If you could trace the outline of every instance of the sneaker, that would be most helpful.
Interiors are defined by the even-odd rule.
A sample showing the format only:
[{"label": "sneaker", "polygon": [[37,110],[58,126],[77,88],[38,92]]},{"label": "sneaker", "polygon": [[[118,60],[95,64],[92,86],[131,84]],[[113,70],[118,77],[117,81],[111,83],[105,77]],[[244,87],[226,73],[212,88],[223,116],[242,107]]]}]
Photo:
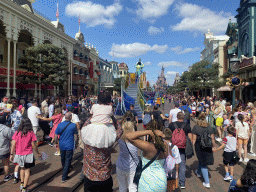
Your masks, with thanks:
[{"label": "sneaker", "polygon": [[28,192],[28,189],[26,188],[24,188],[20,191],[24,192]]},{"label": "sneaker", "polygon": [[24,187],[24,184],[22,182],[20,185],[20,190],[22,191]]},{"label": "sneaker", "polygon": [[245,158],[244,161],[246,163],[250,160],[247,158]]},{"label": "sneaker", "polygon": [[202,177],[201,176],[198,172],[198,170],[195,170],[195,173],[198,178]]},{"label": "sneaker", "polygon": [[185,189],[185,186],[180,186],[181,189]]},{"label": "sneaker", "polygon": [[233,179],[229,176],[225,176],[224,181],[229,181]]},{"label": "sneaker", "polygon": [[53,147],[53,143],[51,142],[49,142],[48,145],[51,145],[49,146]]},{"label": "sneaker", "polygon": [[6,182],[12,179],[14,177],[12,175],[8,175],[4,177],[4,181]]},{"label": "sneaker", "polygon": [[252,156],[256,156],[256,153],[248,153],[248,155]]},{"label": "sneaker", "polygon": [[59,151],[56,151],[54,154],[54,155],[59,156],[61,155]]},{"label": "sneaker", "polygon": [[216,141],[221,142],[223,140],[221,138],[217,138]]},{"label": "sneaker", "polygon": [[243,160],[244,159],[240,158],[239,162],[243,162]]},{"label": "sneaker", "polygon": [[206,184],[207,183],[203,182],[203,186],[209,189],[210,187],[210,183]]},{"label": "sneaker", "polygon": [[14,178],[13,183],[16,184],[18,183],[20,179],[15,177]]}]

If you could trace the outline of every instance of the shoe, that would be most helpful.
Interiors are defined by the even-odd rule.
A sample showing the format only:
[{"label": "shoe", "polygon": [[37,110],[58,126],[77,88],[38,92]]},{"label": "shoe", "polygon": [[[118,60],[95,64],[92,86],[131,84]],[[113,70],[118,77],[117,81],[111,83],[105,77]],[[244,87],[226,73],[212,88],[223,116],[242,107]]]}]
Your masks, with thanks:
[{"label": "shoe", "polygon": [[24,187],[24,184],[22,182],[20,185],[20,190],[22,191]]},{"label": "shoe", "polygon": [[244,162],[246,163],[250,160],[247,158],[243,160],[245,161]]},{"label": "shoe", "polygon": [[54,154],[54,155],[59,156],[61,155],[59,151],[56,151]]},{"label": "shoe", "polygon": [[248,155],[252,156],[256,156],[256,153],[248,153]]},{"label": "shoe", "polygon": [[66,181],[67,180],[62,180],[62,183],[65,183]]},{"label": "shoe", "polygon": [[51,145],[49,146],[53,147],[53,143],[51,142],[49,142],[48,145]]},{"label": "shoe", "polygon": [[224,181],[229,181],[233,179],[229,176],[225,176]]},{"label": "shoe", "polygon": [[68,176],[67,175],[66,180],[62,180],[62,183],[64,183],[71,178]]},{"label": "shoe", "polygon": [[223,140],[221,138],[217,138],[216,141],[221,142]]},{"label": "shoe", "polygon": [[198,178],[202,177],[201,176],[198,172],[198,170],[195,170],[195,173]]},{"label": "shoe", "polygon": [[243,162],[243,160],[244,159],[240,158],[239,162]]},{"label": "shoe", "polygon": [[8,175],[4,177],[4,181],[6,182],[12,179],[14,177],[12,175]]},{"label": "shoe", "polygon": [[16,184],[18,183],[20,179],[15,177],[14,178],[13,183]]},{"label": "shoe", "polygon": [[210,187],[210,183],[206,184],[207,183],[203,182],[203,186],[209,189]]},{"label": "shoe", "polygon": [[26,188],[24,188],[20,191],[24,192],[28,192],[28,189]]},{"label": "shoe", "polygon": [[185,189],[185,184],[184,186],[180,186],[181,189]]}]

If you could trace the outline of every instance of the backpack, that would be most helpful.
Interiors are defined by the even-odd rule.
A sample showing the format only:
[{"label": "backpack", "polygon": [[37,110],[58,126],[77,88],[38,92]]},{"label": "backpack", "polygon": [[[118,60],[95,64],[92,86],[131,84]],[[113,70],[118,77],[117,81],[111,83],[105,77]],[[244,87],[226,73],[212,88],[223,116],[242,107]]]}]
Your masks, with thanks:
[{"label": "backpack", "polygon": [[175,145],[174,146],[171,142],[171,147],[169,143],[168,142],[168,154],[165,160],[164,165],[164,169],[167,175],[167,180],[175,180],[176,178],[176,160],[170,153]]},{"label": "backpack", "polygon": [[185,150],[186,158],[189,159],[193,157],[194,156],[194,152],[192,143],[190,139],[188,138],[190,137],[186,137],[186,146]]},{"label": "backpack", "polygon": [[203,132],[201,136],[200,146],[204,149],[207,148],[211,148],[212,146],[212,141],[211,134],[209,132],[209,127],[207,127],[206,131]]},{"label": "backpack", "polygon": [[176,145],[178,148],[182,148],[185,149],[186,147],[186,137],[185,133],[183,129],[185,127],[186,123],[182,123],[184,124],[180,127],[182,128],[178,128],[178,127],[176,123],[173,123],[175,128],[174,132],[173,130],[172,140],[172,144]]},{"label": "backpack", "polygon": [[183,107],[184,106],[181,107],[183,112],[184,112],[185,116],[184,114],[184,122],[190,121],[190,114],[188,110],[188,108],[187,106],[185,111]]},{"label": "backpack", "polygon": [[143,121],[143,125],[147,125],[151,120],[151,115],[147,113],[147,114],[144,115]]}]

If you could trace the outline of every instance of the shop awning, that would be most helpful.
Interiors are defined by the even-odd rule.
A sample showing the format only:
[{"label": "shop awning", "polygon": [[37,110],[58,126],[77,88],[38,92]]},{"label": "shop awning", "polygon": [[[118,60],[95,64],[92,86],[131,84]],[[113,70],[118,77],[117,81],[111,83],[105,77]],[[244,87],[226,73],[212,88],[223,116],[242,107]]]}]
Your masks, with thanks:
[{"label": "shop awning", "polygon": [[224,86],[219,88],[216,90],[220,92],[221,91],[231,91],[233,90],[229,87],[231,86],[226,85]]}]

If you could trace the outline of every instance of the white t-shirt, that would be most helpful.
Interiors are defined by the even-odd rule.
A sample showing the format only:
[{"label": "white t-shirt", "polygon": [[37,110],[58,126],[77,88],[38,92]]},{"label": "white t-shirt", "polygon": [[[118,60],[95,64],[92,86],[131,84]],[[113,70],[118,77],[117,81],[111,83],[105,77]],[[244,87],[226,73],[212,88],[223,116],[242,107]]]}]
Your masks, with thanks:
[{"label": "white t-shirt", "polygon": [[6,109],[6,104],[2,102],[0,104],[0,108],[3,108],[3,110],[0,111],[1,113],[5,110],[4,109]]},{"label": "white t-shirt", "polygon": [[223,142],[225,145],[224,151],[227,152],[232,152],[236,151],[236,149],[237,141],[235,137],[232,137],[228,136],[224,138],[223,141]]},{"label": "white t-shirt", "polygon": [[225,119],[227,120],[224,120],[223,127],[225,127],[229,125],[230,125],[230,123],[229,119]]},{"label": "white t-shirt", "polygon": [[177,108],[170,110],[170,115],[172,115],[172,122],[176,122],[178,120],[177,117],[177,113],[180,112],[181,112],[181,110]]},{"label": "white t-shirt", "polygon": [[238,132],[238,138],[245,139],[249,139],[248,136],[249,130],[249,126],[247,122],[243,122],[243,126],[242,124],[239,120],[235,125],[235,127]]},{"label": "white t-shirt", "polygon": [[[80,121],[78,117],[79,116],[75,114],[73,113],[72,112],[72,117],[71,122],[76,124],[77,123],[81,122]],[[65,120],[65,115],[62,120],[63,123]]]},{"label": "white t-shirt", "polygon": [[112,117],[113,113],[112,106],[110,105],[104,105],[98,104],[94,104],[91,109],[90,113],[93,115],[91,119],[91,123],[98,123],[109,124],[113,123],[112,120],[111,115]]},{"label": "white t-shirt", "polygon": [[30,120],[32,124],[32,126],[39,126],[39,120],[36,116],[40,114],[41,114],[41,112],[39,108],[35,106],[31,106],[27,111],[28,117]]}]

